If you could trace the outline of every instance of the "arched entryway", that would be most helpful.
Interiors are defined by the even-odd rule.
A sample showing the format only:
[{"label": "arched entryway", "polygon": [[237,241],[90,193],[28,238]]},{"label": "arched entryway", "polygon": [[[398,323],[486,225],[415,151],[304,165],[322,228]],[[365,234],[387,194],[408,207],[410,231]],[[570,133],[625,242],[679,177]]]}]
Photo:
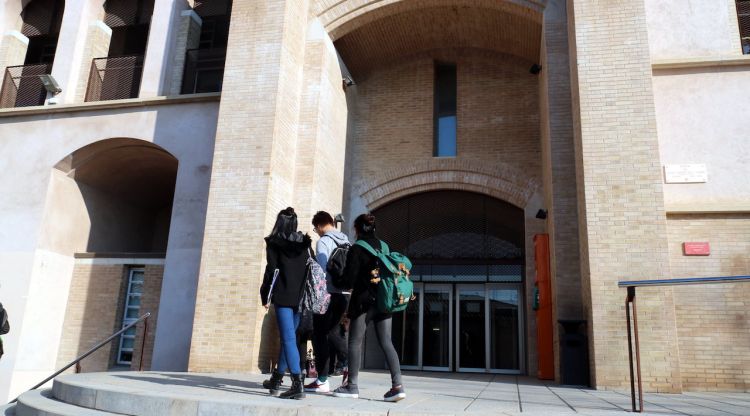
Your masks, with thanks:
[{"label": "arched entryway", "polygon": [[[499,199],[477,193],[452,190],[440,190],[410,195],[384,205],[373,211],[377,219],[379,236],[390,244],[392,249],[407,254],[414,263],[412,278],[415,283],[416,298],[405,312],[394,315],[393,340],[405,369],[503,373],[521,373],[525,371],[524,334],[525,218],[523,210]],[[369,337],[365,364],[376,368],[382,361],[373,337]]]}]

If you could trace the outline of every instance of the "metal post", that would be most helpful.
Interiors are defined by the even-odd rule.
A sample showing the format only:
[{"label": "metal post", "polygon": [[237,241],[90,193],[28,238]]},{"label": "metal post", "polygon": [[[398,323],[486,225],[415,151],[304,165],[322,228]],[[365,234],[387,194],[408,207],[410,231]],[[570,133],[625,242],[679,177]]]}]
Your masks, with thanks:
[{"label": "metal post", "polygon": [[627,294],[625,302],[628,343],[629,365],[630,376],[631,396],[632,411],[636,412],[635,386],[633,350],[632,343],[631,322],[630,305],[632,298],[634,295],[634,288],[628,286],[627,290]]},{"label": "metal post", "polygon": [[632,287],[632,296],[633,318],[633,325],[635,341],[636,359],[636,365],[638,384],[639,408],[638,412],[643,412],[644,408],[643,401],[643,393],[641,371],[640,351],[639,342],[638,326],[637,311],[637,302],[635,290],[635,287]]},{"label": "metal post", "polygon": [[139,368],[138,371],[143,371],[144,352],[145,348],[146,339],[148,335],[148,319],[147,317],[144,321],[144,328],[141,345],[140,352]]}]

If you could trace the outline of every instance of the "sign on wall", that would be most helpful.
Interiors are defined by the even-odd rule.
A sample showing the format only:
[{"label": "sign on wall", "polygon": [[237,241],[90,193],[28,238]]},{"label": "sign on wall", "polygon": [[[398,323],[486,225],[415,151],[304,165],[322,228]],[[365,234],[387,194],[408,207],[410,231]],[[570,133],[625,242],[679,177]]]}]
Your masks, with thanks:
[{"label": "sign on wall", "polygon": [[667,164],[669,165],[664,165],[665,183],[703,183],[707,182],[707,169],[705,164]]},{"label": "sign on wall", "polygon": [[709,242],[683,242],[683,252],[685,256],[706,256],[710,255],[710,247]]}]

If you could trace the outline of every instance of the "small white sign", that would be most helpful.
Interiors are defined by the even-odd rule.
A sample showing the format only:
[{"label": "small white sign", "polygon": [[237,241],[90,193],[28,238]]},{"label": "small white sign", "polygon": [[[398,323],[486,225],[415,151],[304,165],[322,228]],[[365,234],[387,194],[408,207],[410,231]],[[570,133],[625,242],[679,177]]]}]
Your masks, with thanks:
[{"label": "small white sign", "polygon": [[670,164],[664,166],[665,179],[665,183],[706,183],[708,179],[707,174],[707,169],[705,164]]}]

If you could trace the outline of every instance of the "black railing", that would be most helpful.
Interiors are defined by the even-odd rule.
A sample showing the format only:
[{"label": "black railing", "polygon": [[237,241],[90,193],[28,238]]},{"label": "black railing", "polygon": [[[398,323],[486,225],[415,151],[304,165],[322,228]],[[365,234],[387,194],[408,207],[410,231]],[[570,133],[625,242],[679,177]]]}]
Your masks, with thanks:
[{"label": "black railing", "polygon": [[128,56],[103,58],[97,58],[93,60],[85,98],[86,102],[125,99],[138,97],[142,76],[144,59],[143,55],[132,55]]},{"label": "black railing", "polygon": [[216,92],[221,92],[226,55],[226,49],[191,49],[186,52],[185,66],[181,93],[186,94]]},{"label": "black railing", "polygon": [[[625,302],[628,342],[629,364],[631,389],[632,412],[643,412],[644,405],[642,387],[640,351],[637,314],[636,291],[637,287],[669,286],[684,285],[711,284],[737,283],[740,282],[750,283],[750,276],[726,276],[724,277],[682,278],[670,279],[622,281],[618,282],[618,286],[622,288],[627,288],[627,294]],[[636,408],[636,378],[637,376],[638,394],[638,408]],[[631,328],[631,306],[632,308],[632,331]],[[635,350],[635,364],[634,361],[634,348]]]},{"label": "black railing", "polygon": [[[88,351],[77,358],[47,378],[28,390],[29,391],[37,389],[75,365],[78,370],[78,365],[81,361],[124,333],[131,328],[135,326],[142,321],[144,321],[144,328],[141,346],[141,350],[139,367],[139,371],[142,371],[143,365],[143,355],[145,347],[145,343],[148,332],[148,319],[151,315],[151,313],[146,313],[137,320],[124,327],[119,331],[99,343]],[[17,402],[18,397],[9,403],[10,404]]]},{"label": "black railing", "polygon": [[34,106],[43,105],[47,96],[47,92],[41,80],[40,76],[50,74],[52,64],[35,64],[31,65],[12,66],[6,68],[2,86],[0,93],[0,108],[8,108]]}]

